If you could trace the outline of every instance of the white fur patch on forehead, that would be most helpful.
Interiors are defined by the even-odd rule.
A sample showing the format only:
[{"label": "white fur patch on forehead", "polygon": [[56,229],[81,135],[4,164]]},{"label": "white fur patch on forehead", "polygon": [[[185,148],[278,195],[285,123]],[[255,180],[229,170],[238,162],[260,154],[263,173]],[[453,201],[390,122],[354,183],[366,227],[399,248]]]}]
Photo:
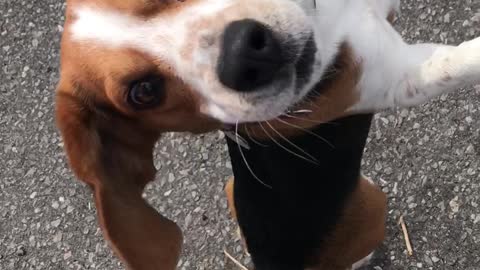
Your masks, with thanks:
[{"label": "white fur patch on forehead", "polygon": [[141,37],[149,27],[149,23],[134,17],[112,11],[95,9],[91,7],[81,7],[75,11],[76,19],[71,27],[72,39],[78,41],[94,41],[110,47],[121,47],[140,39]]},{"label": "white fur patch on forehead", "polygon": [[85,41],[96,42],[109,47],[121,47],[130,46],[139,47],[148,52],[157,51],[153,48],[158,46],[158,42],[167,42],[170,44],[164,46],[178,45],[185,36],[185,27],[186,23],[193,19],[205,16],[210,16],[218,13],[229,6],[232,0],[207,0],[192,4],[186,4],[184,8],[175,13],[171,12],[161,13],[157,16],[148,19],[136,17],[131,15],[122,13],[118,11],[102,9],[98,7],[85,5],[74,9],[74,13],[76,18],[71,27],[72,39],[78,41]]}]

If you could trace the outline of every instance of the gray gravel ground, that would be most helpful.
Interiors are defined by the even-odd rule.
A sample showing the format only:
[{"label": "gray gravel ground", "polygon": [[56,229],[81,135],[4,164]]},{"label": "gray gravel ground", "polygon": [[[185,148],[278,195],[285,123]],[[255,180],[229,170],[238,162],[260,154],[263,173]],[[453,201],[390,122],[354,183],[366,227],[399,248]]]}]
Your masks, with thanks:
[{"label": "gray gravel ground", "polygon": [[[53,0],[32,1],[15,0],[0,0],[0,52],[1,66],[0,89],[0,152],[3,158],[0,167],[0,269],[122,269],[106,246],[97,227],[90,194],[86,187],[76,181],[67,167],[59,138],[53,122],[53,94],[58,75],[58,53],[64,6],[61,1]],[[376,269],[480,269],[480,109],[480,88],[470,88],[436,100],[421,108],[383,113],[375,119],[365,159],[364,171],[378,182],[388,194],[390,203],[388,238],[374,265]],[[196,137],[168,135],[159,143],[156,164],[160,171],[156,182],[149,187],[147,193],[152,204],[180,224],[186,233],[185,250],[180,269],[237,269],[223,256],[223,248],[227,249],[244,263],[249,263],[235,234],[236,227],[229,219],[226,201],[222,192],[224,181],[230,174],[230,166],[221,134]],[[480,34],[480,0],[449,1],[445,0],[405,0],[403,4],[403,17],[397,22],[404,36],[410,40],[457,43]],[[405,215],[414,249],[414,256],[408,258],[397,220],[401,214]]]}]

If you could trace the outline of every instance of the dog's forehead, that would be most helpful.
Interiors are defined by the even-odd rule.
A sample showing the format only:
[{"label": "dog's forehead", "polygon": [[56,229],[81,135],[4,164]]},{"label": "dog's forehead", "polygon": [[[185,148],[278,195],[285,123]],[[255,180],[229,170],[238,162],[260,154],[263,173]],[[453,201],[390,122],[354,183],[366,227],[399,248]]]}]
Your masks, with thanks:
[{"label": "dog's forehead", "polygon": [[[80,6],[73,9],[74,18],[69,30],[73,41],[82,42],[89,42],[98,43],[105,46],[112,47],[120,47],[132,45],[141,41],[146,42],[145,38],[149,40],[154,33],[161,33],[167,36],[170,29],[166,24],[166,18],[162,17],[156,17],[154,22],[151,20],[141,18],[115,10],[107,9],[100,9],[89,6]],[[150,32],[150,36],[146,35]]]},{"label": "dog's forehead", "polygon": [[127,13],[141,16],[144,15],[146,16],[162,12],[173,8],[174,9],[180,5],[183,7],[187,5],[204,0],[67,0],[68,7],[88,4],[100,8],[108,8],[118,10]]},{"label": "dog's forehead", "polygon": [[[241,0],[118,0],[102,1],[100,6],[96,1],[83,1],[75,2],[69,9],[73,19],[68,21],[71,25],[71,33],[73,40],[80,41],[84,40],[101,42],[103,45],[118,46],[126,45],[127,41],[138,40],[147,41],[152,38],[162,38],[170,37],[172,42],[178,41],[185,33],[181,30],[187,30],[203,19],[210,18],[209,23],[215,22],[211,18],[225,16],[221,12],[233,6],[241,13],[238,9],[250,7],[250,12],[256,9],[251,6],[258,6],[259,12],[267,12],[275,6],[279,7],[289,2],[294,2],[305,10],[313,9],[316,0],[291,0],[278,2],[270,0],[261,1]],[[155,11],[146,15],[123,8],[118,8],[118,4],[108,4],[120,2],[122,6],[133,2],[137,5],[148,6],[152,2],[162,2],[163,8],[151,9]]]},{"label": "dog's forehead", "polygon": [[202,19],[214,17],[235,1],[229,0],[209,0],[197,1],[190,3],[181,4],[171,10],[163,11],[147,16],[140,16],[109,7],[100,8],[96,5],[80,4],[71,7],[69,24],[66,28],[65,37],[76,47],[84,52],[91,54],[99,50],[115,51],[129,49],[145,54],[155,61],[169,66],[176,70],[183,66],[185,61],[184,52],[191,50],[191,32]]},{"label": "dog's forehead", "polygon": [[156,39],[157,42],[161,42],[162,38],[171,40],[162,40],[172,42],[181,38],[186,25],[191,21],[217,13],[228,6],[230,0],[207,0],[205,1],[194,1],[194,3],[179,7],[174,10],[167,12],[160,12],[147,17],[133,15],[122,11],[104,7],[100,8],[94,5],[78,5],[72,8],[73,18],[71,28],[70,27],[72,39],[76,41],[95,41],[114,47],[118,46],[133,45],[130,43],[147,43],[152,39]]}]

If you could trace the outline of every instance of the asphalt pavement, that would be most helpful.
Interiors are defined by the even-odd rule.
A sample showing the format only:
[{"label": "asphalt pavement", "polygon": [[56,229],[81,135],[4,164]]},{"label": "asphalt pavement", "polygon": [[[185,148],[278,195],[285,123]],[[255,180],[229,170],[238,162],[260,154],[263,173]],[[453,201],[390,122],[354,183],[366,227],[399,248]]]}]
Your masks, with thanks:
[{"label": "asphalt pavement", "polygon": [[[0,226],[0,269],[123,269],[107,247],[98,229],[90,192],[85,186],[76,181],[66,164],[61,142],[53,120],[54,89],[58,78],[59,44],[62,27],[64,2],[55,0],[30,1],[20,0],[0,0]],[[445,95],[419,108],[384,112],[375,118],[364,162],[364,172],[380,184],[389,197],[388,236],[371,269],[447,269],[480,270],[480,86]],[[159,169],[157,181],[147,188],[147,198],[155,207],[180,224],[186,235],[184,252],[179,269],[239,269],[222,254],[225,249],[247,266],[249,262],[236,235],[236,226],[230,219],[223,191],[225,180],[232,172],[222,134],[215,133],[202,136],[176,135],[168,134],[159,142],[156,153],[156,165]],[[430,41],[454,44],[480,35],[480,0],[404,0],[402,4],[402,16],[397,23],[399,31],[410,41]],[[413,256],[407,255],[402,233],[397,222],[404,215],[413,247]]]}]

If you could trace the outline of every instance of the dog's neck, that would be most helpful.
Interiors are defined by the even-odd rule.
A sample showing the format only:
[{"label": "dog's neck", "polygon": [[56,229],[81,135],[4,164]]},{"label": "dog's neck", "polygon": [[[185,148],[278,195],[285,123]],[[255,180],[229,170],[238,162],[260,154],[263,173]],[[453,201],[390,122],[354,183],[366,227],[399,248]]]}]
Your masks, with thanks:
[{"label": "dog's neck", "polygon": [[[249,140],[250,150],[243,149],[229,138],[228,143],[235,179],[235,204],[238,220],[257,269],[304,269],[304,263],[310,261],[318,249],[318,245],[333,227],[341,214],[341,209],[346,200],[357,185],[360,173],[360,165],[370,126],[372,115],[356,115],[318,126],[311,131],[322,137],[325,141],[309,133],[288,139],[317,160],[317,165],[291,155],[282,146],[272,141],[261,141],[261,145]],[[273,266],[267,264],[274,261],[280,264]]]}]

